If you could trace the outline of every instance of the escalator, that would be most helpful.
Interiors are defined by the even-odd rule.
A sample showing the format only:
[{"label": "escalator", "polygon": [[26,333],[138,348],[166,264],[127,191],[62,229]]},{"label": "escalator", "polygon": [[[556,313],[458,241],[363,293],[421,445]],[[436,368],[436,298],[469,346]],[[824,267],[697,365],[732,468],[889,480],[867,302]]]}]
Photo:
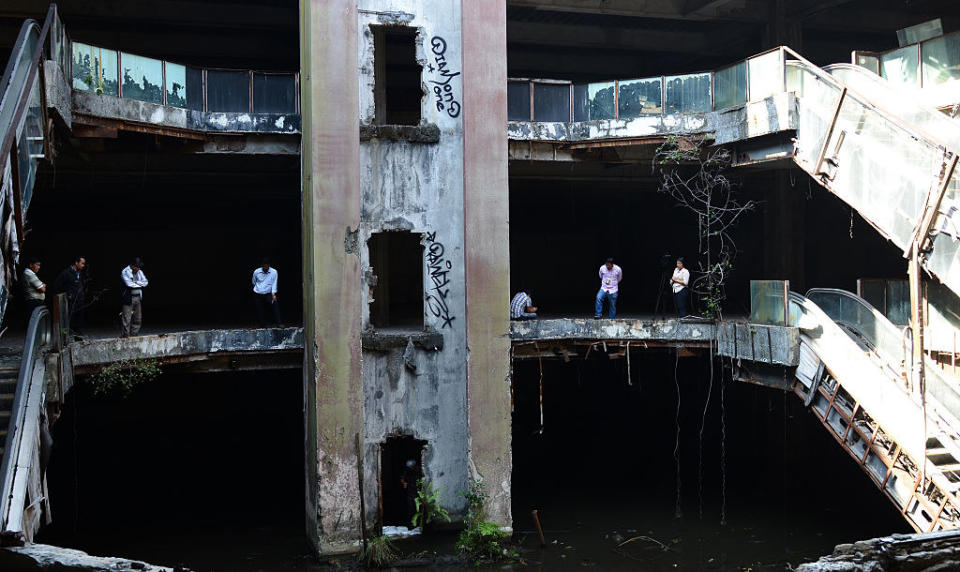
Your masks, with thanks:
[{"label": "escalator", "polygon": [[805,296],[790,293],[791,323],[800,329],[801,346],[796,391],[826,428],[896,506],[916,532],[960,528],[960,384],[942,373],[928,360],[926,391],[911,385],[906,374],[911,368],[910,337],[862,299],[843,290],[813,289]]}]

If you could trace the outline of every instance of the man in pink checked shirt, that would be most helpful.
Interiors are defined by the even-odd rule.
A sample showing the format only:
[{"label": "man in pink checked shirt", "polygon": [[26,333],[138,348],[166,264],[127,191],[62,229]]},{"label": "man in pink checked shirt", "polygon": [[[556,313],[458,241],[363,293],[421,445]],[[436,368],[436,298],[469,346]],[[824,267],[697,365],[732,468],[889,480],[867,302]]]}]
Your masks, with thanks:
[{"label": "man in pink checked shirt", "polygon": [[599,319],[602,317],[604,300],[608,303],[609,311],[608,317],[613,320],[616,316],[616,304],[618,296],[618,286],[622,279],[622,269],[613,262],[613,258],[608,258],[605,263],[599,270],[599,275],[601,282],[601,287],[596,296],[594,319]]}]

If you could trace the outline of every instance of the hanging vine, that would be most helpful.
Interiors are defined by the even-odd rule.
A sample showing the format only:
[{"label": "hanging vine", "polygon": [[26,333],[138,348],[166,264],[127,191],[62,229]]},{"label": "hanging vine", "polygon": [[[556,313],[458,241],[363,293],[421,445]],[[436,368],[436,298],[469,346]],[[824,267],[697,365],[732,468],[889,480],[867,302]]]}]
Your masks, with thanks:
[{"label": "hanging vine", "polygon": [[654,158],[654,168],[660,179],[659,191],[672,197],[678,205],[696,215],[698,224],[698,276],[691,280],[690,290],[698,295],[704,306],[703,313],[708,318],[718,319],[722,318],[722,304],[726,297],[725,284],[733,268],[733,261],[738,250],[730,233],[743,214],[756,208],[757,202],[752,200],[742,201],[737,197],[735,186],[725,174],[733,159],[729,150],[722,148],[707,148],[705,136],[680,135],[667,137],[666,141],[657,148]]}]

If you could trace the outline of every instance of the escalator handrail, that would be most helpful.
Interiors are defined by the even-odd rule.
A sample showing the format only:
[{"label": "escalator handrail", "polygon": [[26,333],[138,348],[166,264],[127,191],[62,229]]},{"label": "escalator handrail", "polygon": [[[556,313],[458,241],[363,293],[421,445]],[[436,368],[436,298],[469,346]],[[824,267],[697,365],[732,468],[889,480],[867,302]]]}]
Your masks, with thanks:
[{"label": "escalator handrail", "polygon": [[[17,137],[16,129],[27,110],[30,98],[27,89],[20,89],[16,100],[6,101],[8,91],[15,86],[6,85],[3,96],[3,105],[16,105],[12,114],[10,128],[0,134],[0,157],[7,157]],[[38,42],[30,60],[30,69],[24,77],[33,78],[38,72],[41,58],[47,46],[52,23],[57,17],[57,9],[56,4],[51,4],[39,34]],[[35,29],[36,21],[28,20],[22,27],[18,42],[25,41],[29,31]],[[4,73],[3,81],[12,82],[14,69],[19,61],[20,57],[12,57],[7,66],[11,76],[7,77],[7,69]],[[15,49],[15,56],[25,47],[20,43],[19,50]],[[26,35],[23,30],[27,30]]]},{"label": "escalator handrail", "polygon": [[[865,340],[870,343],[875,351],[881,349],[881,345],[874,334],[868,331],[862,323],[857,323],[847,320],[842,316],[834,316],[821,304],[817,303],[817,298],[822,295],[830,295],[840,297],[857,305],[870,314],[878,325],[885,330],[881,333],[899,341],[903,340],[903,330],[895,325],[878,310],[862,298],[846,290],[831,288],[814,288],[807,291],[805,296],[816,304],[835,322],[844,324],[853,329]],[[904,355],[884,355],[878,351],[878,355],[887,360],[889,365],[896,371],[902,371],[900,365],[906,360]]]},{"label": "escalator handrail", "polygon": [[33,311],[27,328],[17,381],[2,461],[0,465],[0,534],[12,530],[16,532],[22,531],[22,522],[18,521],[11,527],[11,522],[14,518],[21,519],[22,515],[9,515],[15,472],[14,468],[19,449],[22,430],[25,423],[26,402],[31,390],[35,360],[42,358],[42,348],[49,346],[52,340],[52,315],[46,306],[39,306]]}]

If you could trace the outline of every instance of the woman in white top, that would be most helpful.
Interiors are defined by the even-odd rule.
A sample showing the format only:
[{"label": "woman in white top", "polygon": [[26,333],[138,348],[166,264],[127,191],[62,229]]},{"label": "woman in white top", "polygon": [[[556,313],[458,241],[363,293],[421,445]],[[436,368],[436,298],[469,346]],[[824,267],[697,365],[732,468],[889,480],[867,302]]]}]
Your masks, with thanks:
[{"label": "woman in white top", "polygon": [[684,259],[680,256],[676,262],[676,266],[671,279],[671,283],[676,311],[679,318],[689,315],[689,288],[688,290],[690,275],[689,271],[684,266]]}]

